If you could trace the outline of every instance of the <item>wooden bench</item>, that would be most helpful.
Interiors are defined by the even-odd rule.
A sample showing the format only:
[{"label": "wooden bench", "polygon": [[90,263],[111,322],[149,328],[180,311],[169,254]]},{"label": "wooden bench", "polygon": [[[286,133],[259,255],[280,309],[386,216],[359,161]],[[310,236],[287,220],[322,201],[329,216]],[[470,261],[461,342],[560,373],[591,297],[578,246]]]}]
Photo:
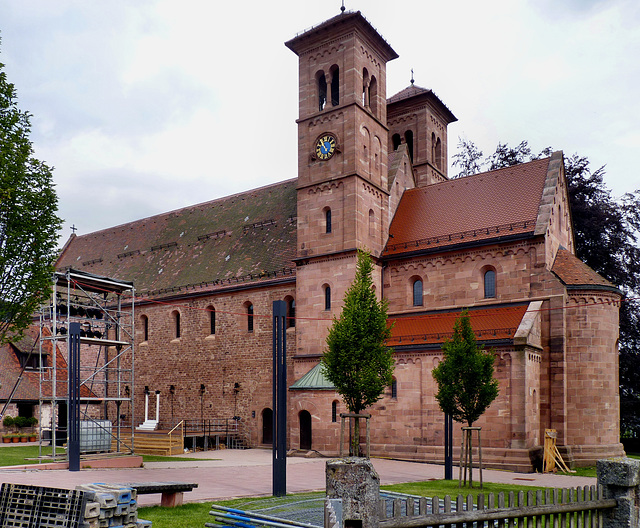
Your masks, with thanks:
[{"label": "wooden bench", "polygon": [[161,506],[166,507],[173,507],[183,505],[183,495],[185,491],[191,491],[199,485],[196,483],[174,482],[147,482],[143,483],[130,483],[120,484],[124,487],[134,488],[138,494],[148,494],[161,493]]}]

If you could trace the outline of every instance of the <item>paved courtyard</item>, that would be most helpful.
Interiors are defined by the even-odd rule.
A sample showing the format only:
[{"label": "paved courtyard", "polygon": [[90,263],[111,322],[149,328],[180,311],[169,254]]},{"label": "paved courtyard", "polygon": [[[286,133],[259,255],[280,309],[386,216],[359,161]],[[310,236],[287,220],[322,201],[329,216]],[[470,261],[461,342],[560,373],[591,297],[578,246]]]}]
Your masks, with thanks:
[{"label": "paved courtyard", "polygon": [[[77,485],[96,482],[109,483],[174,481],[197,482],[199,487],[184,495],[185,502],[211,501],[248,496],[272,495],[272,455],[270,450],[260,449],[244,450],[223,450],[192,453],[175,457],[171,462],[147,462],[143,468],[118,469],[86,469],[76,472],[65,470],[42,470],[36,465],[26,469],[0,468],[0,482],[56,487],[72,489]],[[371,459],[383,485],[443,478],[444,468],[439,465],[381,459]],[[287,461],[287,493],[325,490],[325,464],[327,459],[313,458],[289,457]],[[483,477],[486,482],[555,487],[574,487],[595,484],[597,479],[563,475],[530,473],[521,474],[495,470],[483,470]],[[160,495],[139,495],[139,504],[143,506],[160,504]],[[180,459],[198,457],[197,461]],[[454,467],[454,479],[458,474]]]}]

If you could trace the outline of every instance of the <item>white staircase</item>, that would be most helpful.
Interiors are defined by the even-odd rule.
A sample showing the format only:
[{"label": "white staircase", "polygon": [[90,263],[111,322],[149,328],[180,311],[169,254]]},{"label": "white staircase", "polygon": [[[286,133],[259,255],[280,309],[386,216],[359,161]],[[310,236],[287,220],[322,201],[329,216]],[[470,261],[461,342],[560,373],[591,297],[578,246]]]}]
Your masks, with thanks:
[{"label": "white staircase", "polygon": [[136,430],[143,431],[154,431],[157,429],[158,425],[158,420],[156,420],[146,419],[142,424],[137,427],[136,426]]}]

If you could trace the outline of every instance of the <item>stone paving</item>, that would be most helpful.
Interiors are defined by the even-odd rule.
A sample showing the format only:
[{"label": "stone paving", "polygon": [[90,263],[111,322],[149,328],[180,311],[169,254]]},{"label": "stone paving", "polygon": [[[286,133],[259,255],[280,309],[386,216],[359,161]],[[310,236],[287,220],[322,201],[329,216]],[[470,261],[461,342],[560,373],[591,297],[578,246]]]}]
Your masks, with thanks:
[{"label": "stone paving", "polygon": [[[191,453],[177,456],[170,462],[147,462],[144,468],[114,469],[86,469],[76,472],[65,470],[44,470],[35,465],[26,469],[0,468],[0,482],[35,485],[73,489],[77,484],[176,481],[198,483],[198,488],[184,494],[184,502],[212,501],[247,496],[267,496],[272,494],[272,455],[270,450],[262,449],[225,450]],[[383,485],[443,478],[444,468],[438,465],[382,459],[371,459]],[[317,458],[289,457],[287,461],[287,493],[325,490],[325,464],[327,459]],[[596,484],[595,478],[533,473],[521,474],[495,470],[483,470],[483,477],[485,482],[554,487],[574,487]],[[160,495],[139,495],[138,502],[143,506],[160,504]],[[180,460],[185,458],[198,458],[197,461]],[[457,468],[454,468],[454,478],[457,478]],[[478,476],[474,470],[474,480]]]}]

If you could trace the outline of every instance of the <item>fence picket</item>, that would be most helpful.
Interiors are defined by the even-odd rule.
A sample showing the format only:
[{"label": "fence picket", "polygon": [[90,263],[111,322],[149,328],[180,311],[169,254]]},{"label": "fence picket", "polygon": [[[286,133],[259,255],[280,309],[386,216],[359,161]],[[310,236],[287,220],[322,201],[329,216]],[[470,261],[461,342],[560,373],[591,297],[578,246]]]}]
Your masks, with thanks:
[{"label": "fence picket", "polygon": [[425,528],[429,527],[481,528],[485,527],[496,528],[543,528],[603,528],[603,510],[616,507],[617,502],[613,499],[603,499],[601,489],[595,486],[556,490],[540,490],[505,494],[500,492],[497,497],[492,493],[478,495],[475,506],[472,495],[464,496],[460,493],[454,500],[448,495],[441,501],[437,496],[430,499],[407,497],[406,500],[396,499],[392,501],[393,516],[386,519],[386,511],[380,510],[380,528]]}]

